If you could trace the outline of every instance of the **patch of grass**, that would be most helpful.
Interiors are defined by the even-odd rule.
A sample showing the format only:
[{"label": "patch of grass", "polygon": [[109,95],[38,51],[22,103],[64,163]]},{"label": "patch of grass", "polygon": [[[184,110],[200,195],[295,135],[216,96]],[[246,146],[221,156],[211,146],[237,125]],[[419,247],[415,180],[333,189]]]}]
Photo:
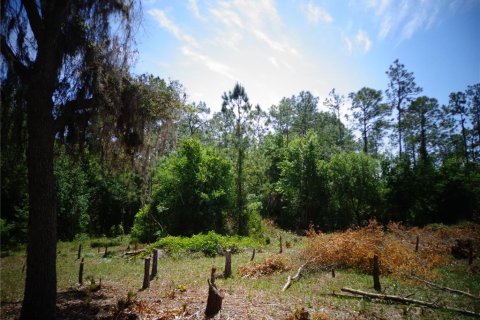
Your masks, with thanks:
[{"label": "patch of grass", "polygon": [[90,244],[91,248],[106,247],[104,246],[110,247],[117,246],[121,245],[124,241],[123,237],[118,237],[114,238],[103,238],[91,240]]}]

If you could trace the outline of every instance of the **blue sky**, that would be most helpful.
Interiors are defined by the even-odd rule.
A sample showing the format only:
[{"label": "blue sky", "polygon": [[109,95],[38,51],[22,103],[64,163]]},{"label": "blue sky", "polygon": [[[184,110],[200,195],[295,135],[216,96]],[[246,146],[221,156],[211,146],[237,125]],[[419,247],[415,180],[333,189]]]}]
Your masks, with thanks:
[{"label": "blue sky", "polygon": [[480,83],[480,0],[341,0],[282,0],[185,0],[181,1],[143,0],[142,5],[144,21],[136,37],[138,52],[134,73],[151,73],[166,79],[178,80],[185,86],[190,101],[204,101],[214,111],[220,110],[222,93],[229,90],[239,81],[246,89],[252,103],[259,104],[265,110],[285,96],[297,94],[302,90],[308,90],[323,100],[332,88],[345,95],[364,86],[385,90],[388,82],[385,72],[397,57],[408,70],[414,72],[417,82],[424,90],[423,94],[436,98],[442,103],[447,103],[449,92],[464,90],[468,84]]}]

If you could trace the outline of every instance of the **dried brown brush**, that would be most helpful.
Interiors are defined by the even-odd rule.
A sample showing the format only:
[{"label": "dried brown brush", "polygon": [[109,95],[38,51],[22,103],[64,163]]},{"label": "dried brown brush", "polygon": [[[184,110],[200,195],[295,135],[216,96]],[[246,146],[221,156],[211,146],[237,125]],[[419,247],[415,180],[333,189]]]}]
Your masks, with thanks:
[{"label": "dried brown brush", "polygon": [[277,254],[279,255],[272,255],[266,258],[265,261],[256,263],[257,262],[251,262],[243,266],[239,266],[239,274],[243,277],[256,277],[270,274],[276,272],[282,272],[291,270],[292,266],[292,260],[287,256]]}]

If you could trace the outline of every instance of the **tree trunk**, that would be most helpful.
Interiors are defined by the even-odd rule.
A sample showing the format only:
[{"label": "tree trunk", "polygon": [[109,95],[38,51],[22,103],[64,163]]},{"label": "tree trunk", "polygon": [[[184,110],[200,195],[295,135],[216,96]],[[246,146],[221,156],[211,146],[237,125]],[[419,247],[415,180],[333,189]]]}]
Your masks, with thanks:
[{"label": "tree trunk", "polygon": [[379,278],[380,273],[379,264],[379,260],[377,255],[374,255],[373,260],[373,275],[374,289],[379,292],[381,291],[381,286]]},{"label": "tree trunk", "polygon": [[150,257],[146,257],[144,261],[144,276],[142,288],[144,290],[150,287]]},{"label": "tree trunk", "polygon": [[157,274],[158,268],[158,249],[153,249],[152,271],[151,272],[150,278],[151,280],[154,279]]},{"label": "tree trunk", "polygon": [[28,233],[27,266],[24,297],[20,319],[54,319],[56,302],[56,257],[57,221],[56,211],[54,173],[53,172],[53,149],[54,141],[53,137],[52,96],[53,90],[49,90],[48,86],[49,80],[44,78],[41,71],[36,74],[32,75],[28,88],[27,101],[27,118],[28,136],[27,155],[29,206]]}]

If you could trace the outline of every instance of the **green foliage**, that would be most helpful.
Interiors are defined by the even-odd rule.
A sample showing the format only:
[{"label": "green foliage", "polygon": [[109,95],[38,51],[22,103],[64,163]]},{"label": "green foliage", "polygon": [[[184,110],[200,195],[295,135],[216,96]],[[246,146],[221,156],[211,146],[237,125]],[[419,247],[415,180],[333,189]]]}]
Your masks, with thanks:
[{"label": "green foliage", "polygon": [[230,163],[209,147],[203,147],[197,139],[190,139],[181,143],[177,152],[164,159],[159,165],[154,175],[152,203],[136,215],[133,235],[143,241],[151,241],[155,239],[158,231],[174,235],[191,235],[206,230],[215,230],[222,233],[225,228],[225,218],[231,208],[232,200],[232,176]]},{"label": "green foliage", "polygon": [[234,252],[238,252],[239,250],[248,248],[259,247],[259,243],[251,238],[238,236],[223,236],[218,234],[213,231],[211,231],[206,234],[198,234],[190,237],[176,236],[168,236],[161,239],[149,246],[147,253],[156,248],[161,248],[171,255],[186,253],[202,252],[206,256],[212,257],[222,253],[225,249],[230,249]]},{"label": "green foliage", "polygon": [[103,237],[105,238],[101,238],[93,240],[90,243],[90,247],[92,248],[96,248],[100,247],[101,248],[106,246],[109,247],[118,246],[122,244],[122,239],[121,237],[113,238],[109,238]]},{"label": "green foliage", "polygon": [[55,162],[54,171],[56,180],[57,208],[57,219],[58,238],[62,240],[72,240],[77,233],[86,233],[90,219],[88,212],[89,203],[91,198],[91,190],[88,189],[87,177],[82,167],[77,165],[61,149]]},{"label": "green foliage", "polygon": [[363,153],[339,153],[332,157],[328,165],[328,172],[331,191],[331,196],[330,200],[336,228],[343,228],[351,226],[360,225],[376,215],[381,207],[381,193],[382,183],[380,177],[380,167],[378,161]]}]

